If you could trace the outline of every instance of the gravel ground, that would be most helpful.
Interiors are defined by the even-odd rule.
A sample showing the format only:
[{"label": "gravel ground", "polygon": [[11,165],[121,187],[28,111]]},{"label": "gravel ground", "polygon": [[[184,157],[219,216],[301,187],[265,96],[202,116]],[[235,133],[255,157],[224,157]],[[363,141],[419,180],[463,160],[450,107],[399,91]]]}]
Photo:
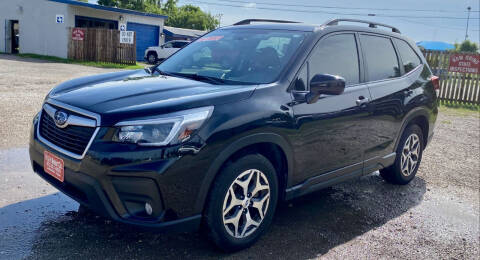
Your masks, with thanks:
[{"label": "gravel ground", "polygon": [[[28,130],[31,124],[31,120],[37,111],[39,111],[44,98],[49,91],[55,86],[63,81],[88,75],[111,72],[117,70],[99,68],[70,64],[61,64],[34,59],[22,58],[11,55],[0,54],[0,90],[2,102],[0,102],[0,141],[0,148],[7,148],[25,146],[25,140],[28,140]],[[16,120],[12,124],[12,118]]]},{"label": "gravel ground", "polygon": [[262,258],[283,259],[307,259],[314,258],[337,259],[395,258],[400,259],[478,259],[480,242],[479,219],[480,159],[480,114],[443,108],[437,122],[435,137],[426,151],[416,179],[406,186],[396,186],[385,183],[376,173],[314,193],[280,206],[271,229],[262,239],[251,248],[234,254],[223,254],[216,251],[200,234],[160,234],[148,232],[95,216],[81,216],[76,211],[78,205],[32,173],[28,160],[27,144],[28,128],[32,116],[40,107],[43,98],[51,87],[67,79],[111,70],[74,65],[50,63],[17,58],[13,56],[0,55],[0,92],[3,100],[0,104],[0,224],[0,259],[64,259],[68,258],[103,259],[206,258],[258,259]]}]

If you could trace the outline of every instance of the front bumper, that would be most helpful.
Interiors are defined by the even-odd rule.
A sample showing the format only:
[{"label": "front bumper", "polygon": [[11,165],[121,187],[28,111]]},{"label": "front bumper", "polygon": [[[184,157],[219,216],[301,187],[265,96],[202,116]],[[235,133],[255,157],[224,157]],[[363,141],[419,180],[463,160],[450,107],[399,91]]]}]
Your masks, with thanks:
[{"label": "front bumper", "polygon": [[[83,159],[79,160],[68,156],[53,149],[39,140],[36,131],[31,131],[29,152],[33,169],[41,177],[68,196],[99,214],[121,222],[163,231],[191,231],[199,228],[201,221],[201,210],[197,207],[197,197],[203,177],[201,169],[207,167],[206,160],[197,160],[198,155],[169,156],[169,151],[163,149],[143,148],[139,151],[131,145],[109,143],[101,140],[107,133],[106,129],[100,128],[100,131]],[[45,149],[63,159],[65,167],[63,183],[47,174],[43,169],[43,158]],[[145,210],[145,203],[150,203],[154,213],[148,215]],[[34,123],[33,129],[37,128],[38,123]]]}]

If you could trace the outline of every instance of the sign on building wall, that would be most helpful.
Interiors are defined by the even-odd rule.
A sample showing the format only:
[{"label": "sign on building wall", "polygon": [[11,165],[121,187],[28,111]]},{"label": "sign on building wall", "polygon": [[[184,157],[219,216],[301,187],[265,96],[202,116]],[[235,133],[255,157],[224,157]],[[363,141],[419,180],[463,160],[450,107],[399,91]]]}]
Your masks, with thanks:
[{"label": "sign on building wall", "polygon": [[476,54],[451,54],[450,56],[449,69],[447,69],[451,72],[469,73],[480,74],[480,55]]},{"label": "sign on building wall", "polygon": [[119,24],[119,30],[122,31],[126,31],[127,29],[127,28],[126,24]]},{"label": "sign on building wall", "polygon": [[131,44],[135,43],[134,42],[134,31],[120,31],[120,43]]},{"label": "sign on building wall", "polygon": [[64,23],[64,15],[60,14],[57,14],[56,17],[56,22],[57,24],[61,24]]},{"label": "sign on building wall", "polygon": [[83,29],[78,28],[74,28],[72,31],[72,40],[83,41],[84,39],[85,34],[85,30]]}]

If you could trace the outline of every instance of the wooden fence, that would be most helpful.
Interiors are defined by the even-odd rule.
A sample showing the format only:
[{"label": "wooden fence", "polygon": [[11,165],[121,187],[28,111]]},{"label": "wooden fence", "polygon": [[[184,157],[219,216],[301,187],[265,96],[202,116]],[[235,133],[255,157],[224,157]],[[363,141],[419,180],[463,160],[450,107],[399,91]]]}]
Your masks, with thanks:
[{"label": "wooden fence", "polygon": [[424,51],[423,53],[434,74],[440,78],[440,100],[468,104],[480,104],[480,74],[452,72],[448,72],[449,63],[451,52],[439,51]]},{"label": "wooden fence", "polygon": [[68,57],[75,60],[100,62],[124,64],[136,64],[136,40],[134,35],[133,44],[128,44],[120,43],[120,31],[100,28],[80,28],[84,33],[83,37],[77,37],[77,39],[73,39],[72,32],[76,28],[70,28],[69,40]]}]

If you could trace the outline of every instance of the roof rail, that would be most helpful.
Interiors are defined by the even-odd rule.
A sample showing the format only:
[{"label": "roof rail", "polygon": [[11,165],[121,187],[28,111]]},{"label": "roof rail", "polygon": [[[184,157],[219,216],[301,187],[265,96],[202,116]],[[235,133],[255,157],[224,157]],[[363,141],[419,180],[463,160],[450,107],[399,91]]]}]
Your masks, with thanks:
[{"label": "roof rail", "polygon": [[233,26],[241,25],[245,25],[250,24],[253,22],[263,22],[280,23],[300,23],[295,21],[280,20],[262,19],[246,19],[241,21],[240,21],[232,25],[235,25]]},{"label": "roof rail", "polygon": [[397,28],[392,26],[380,23],[369,21],[354,19],[334,19],[322,24],[325,26],[329,26],[338,25],[339,22],[354,22],[368,24],[370,28],[377,28],[377,26],[380,26],[390,28],[392,29],[392,32],[401,33]]}]

